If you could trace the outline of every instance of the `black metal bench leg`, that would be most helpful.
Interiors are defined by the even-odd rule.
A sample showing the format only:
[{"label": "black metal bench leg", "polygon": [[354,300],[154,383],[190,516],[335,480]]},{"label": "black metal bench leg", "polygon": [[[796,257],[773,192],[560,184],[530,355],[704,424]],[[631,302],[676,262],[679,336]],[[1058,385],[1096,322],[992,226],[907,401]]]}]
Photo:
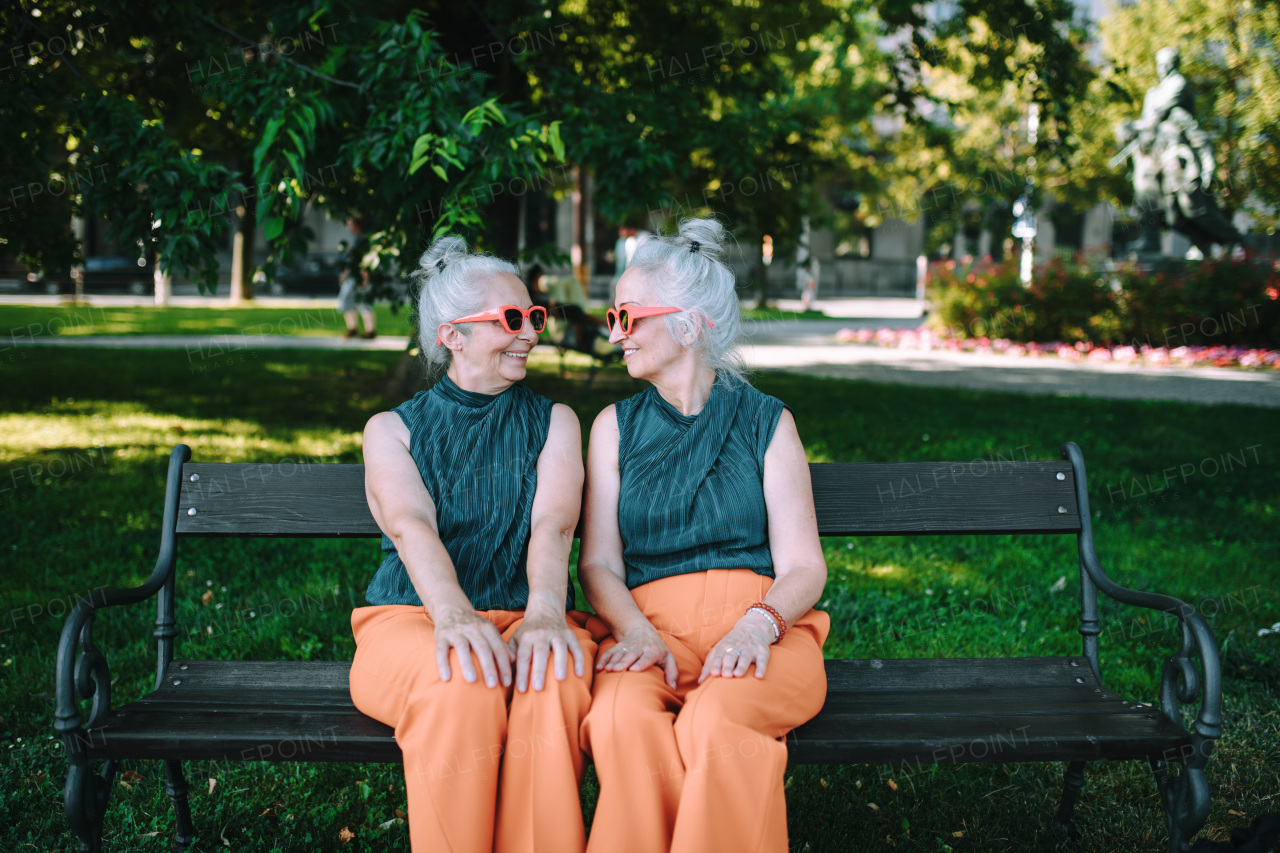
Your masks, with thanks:
[{"label": "black metal bench leg", "polygon": [[101,774],[94,773],[88,761],[73,760],[69,768],[64,794],[64,810],[68,824],[77,838],[79,853],[101,853],[103,821],[115,770],[115,762],[107,762]]},{"label": "black metal bench leg", "polygon": [[182,772],[180,761],[173,760],[164,761],[166,777],[166,791],[173,804],[177,825],[175,836],[176,848],[185,851],[195,838],[195,830],[188,800],[189,789]]},{"label": "black metal bench leg", "polygon": [[[1188,853],[1191,841],[1207,820],[1210,798],[1207,777],[1202,768],[1191,766],[1186,762],[1173,762],[1151,761],[1150,763],[1166,814],[1170,853]],[[1167,765],[1176,763],[1180,766],[1177,775],[1170,775]]]},{"label": "black metal bench leg", "polygon": [[1068,764],[1064,777],[1063,793],[1056,820],[1059,828],[1065,837],[1074,834],[1072,819],[1078,796],[1084,785],[1085,779],[1084,773],[1085,761],[1076,761]]}]

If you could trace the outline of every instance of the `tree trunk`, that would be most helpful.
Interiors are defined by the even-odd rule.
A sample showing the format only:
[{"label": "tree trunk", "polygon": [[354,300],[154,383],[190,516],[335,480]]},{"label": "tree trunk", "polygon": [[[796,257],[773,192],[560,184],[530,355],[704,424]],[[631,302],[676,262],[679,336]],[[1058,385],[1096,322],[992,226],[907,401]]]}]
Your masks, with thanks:
[{"label": "tree trunk", "polygon": [[574,274],[582,285],[584,294],[590,294],[589,282],[592,260],[592,226],[590,177],[585,167],[578,166],[574,168],[573,215],[573,244],[571,252],[571,260]]},{"label": "tree trunk", "polygon": [[406,350],[399,358],[388,374],[383,396],[390,400],[399,401],[411,399],[417,392],[426,389],[426,379],[422,363],[422,357],[410,355]]},{"label": "tree trunk", "polygon": [[154,271],[153,276],[155,305],[161,307],[169,305],[172,290],[172,275],[166,271],[162,272],[159,254],[154,257]]},{"label": "tree trunk", "polygon": [[246,204],[242,204],[236,207],[236,221],[237,229],[233,239],[233,250],[230,289],[230,300],[233,304],[252,301],[253,297],[252,277],[255,264],[253,262],[256,231],[256,223]]}]

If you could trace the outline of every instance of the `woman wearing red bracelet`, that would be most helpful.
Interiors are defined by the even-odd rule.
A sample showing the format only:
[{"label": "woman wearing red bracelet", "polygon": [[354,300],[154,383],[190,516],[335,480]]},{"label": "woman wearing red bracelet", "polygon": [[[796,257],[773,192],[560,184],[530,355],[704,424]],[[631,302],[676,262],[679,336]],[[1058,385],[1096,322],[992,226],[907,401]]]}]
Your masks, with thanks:
[{"label": "woman wearing red bracelet", "polygon": [[646,391],[603,410],[593,425],[589,447],[579,577],[588,599],[614,635],[600,644],[592,706],[582,727],[582,744],[594,760],[601,790],[588,841],[588,851],[787,851],[784,780],[787,752],[779,738],[820,711],[827,693],[822,648],[830,626],[827,614],[811,609],[820,597],[828,574],[817,530],[807,461],[791,413],[782,403],[746,384],[734,346],[741,329],[733,275],[721,260],[724,232],[718,221],[686,219],[676,236],[641,242],[617,286],[610,341],[622,346],[629,374],[653,383]]}]

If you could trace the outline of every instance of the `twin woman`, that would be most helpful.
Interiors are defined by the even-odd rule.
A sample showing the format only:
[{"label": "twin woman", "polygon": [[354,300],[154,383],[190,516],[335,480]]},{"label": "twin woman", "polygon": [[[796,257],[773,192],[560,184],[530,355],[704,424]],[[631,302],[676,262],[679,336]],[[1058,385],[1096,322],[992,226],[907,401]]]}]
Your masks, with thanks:
[{"label": "twin woman", "polygon": [[[580,426],[571,410],[523,387],[527,357],[546,321],[510,262],[469,251],[459,238],[440,238],[420,260],[417,322],[432,388],[369,421],[364,434],[367,497],[382,532],[385,557],[351,623],[357,646],[349,683],[358,709],[393,727],[404,759],[412,849],[416,851],[593,853],[787,850],[784,735],[819,712],[826,690],[822,650],[830,620],[814,609],[826,581],[805,454],[789,408],[745,383],[736,347],[741,328],[733,275],[723,261],[727,236],[715,219],[683,221],[677,234],[641,242],[619,281],[607,321],[631,376],[651,383],[643,392],[605,408],[592,425],[584,473]],[[601,789],[588,839],[578,794],[588,758],[595,767]],[[595,614],[577,611],[567,567],[580,515],[583,523],[577,576]]]}]

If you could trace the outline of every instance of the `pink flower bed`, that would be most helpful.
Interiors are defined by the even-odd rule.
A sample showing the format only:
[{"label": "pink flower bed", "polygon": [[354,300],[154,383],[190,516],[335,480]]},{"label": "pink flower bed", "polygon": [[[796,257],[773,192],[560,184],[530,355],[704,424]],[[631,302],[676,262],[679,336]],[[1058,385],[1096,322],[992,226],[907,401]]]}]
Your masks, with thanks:
[{"label": "pink flower bed", "polygon": [[1060,342],[1040,343],[1016,343],[1005,339],[971,338],[960,339],[940,336],[929,328],[909,329],[842,329],[835,335],[837,342],[867,344],[904,349],[965,351],[1027,357],[1044,357],[1051,356],[1074,361],[1109,362],[1158,366],[1207,366],[1280,369],[1280,351],[1221,346],[1141,347],[1125,346],[1105,347],[1082,342],[1066,344]]}]

